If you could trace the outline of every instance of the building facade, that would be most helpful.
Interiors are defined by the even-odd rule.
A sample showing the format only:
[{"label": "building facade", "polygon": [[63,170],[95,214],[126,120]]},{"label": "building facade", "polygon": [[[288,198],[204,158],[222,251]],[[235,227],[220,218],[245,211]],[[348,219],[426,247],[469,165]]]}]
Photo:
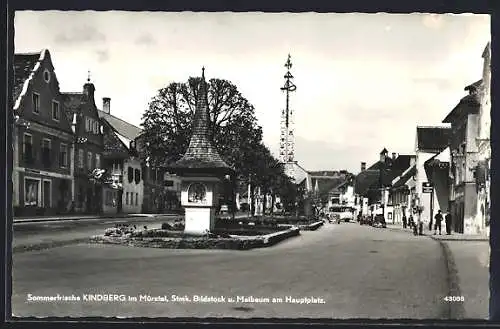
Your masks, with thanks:
[{"label": "building facade", "polygon": [[101,213],[103,210],[103,186],[92,178],[92,172],[97,169],[101,169],[102,165],[102,155],[104,148],[104,143],[102,125],[100,122],[94,97],[95,91],[95,85],[88,80],[83,87],[83,92],[69,92],[63,93],[66,117],[72,124],[75,135],[74,152],[71,154],[75,164],[74,173],[75,200],[74,207],[75,212],[92,214]]},{"label": "building facade", "polygon": [[70,123],[64,114],[64,106],[53,64],[48,50],[43,50],[39,53],[19,54],[14,54],[14,81],[13,96],[14,104],[13,109],[15,121],[13,135],[13,171],[12,175],[14,216],[47,215],[70,212],[73,195],[73,159],[71,155],[74,136]]},{"label": "building facade", "polygon": [[411,158],[410,167],[404,171],[401,175],[399,175],[392,181],[392,185],[390,191],[389,199],[389,203],[393,205],[393,217],[395,223],[401,223],[404,215],[407,219],[411,214],[411,197],[412,191],[415,191],[416,170],[415,159]]},{"label": "building facade", "polygon": [[143,167],[136,144],[136,140],[141,134],[141,129],[115,116],[111,115],[110,110],[110,98],[105,97],[103,100],[103,110],[98,110],[98,114],[103,125],[104,141],[103,166],[110,174],[113,184],[105,191],[104,202],[106,212],[131,213],[141,213],[143,209],[144,191]]},{"label": "building facade", "polygon": [[391,196],[391,190],[394,180],[405,172],[412,164],[415,160],[415,156],[411,155],[401,155],[394,152],[390,155],[387,149],[384,148],[379,154],[379,160],[367,169],[364,169],[367,165],[362,161],[362,169],[355,179],[354,191],[357,199],[356,203],[360,203],[360,214],[363,216],[372,216],[380,214],[383,215],[387,223],[395,223],[393,199]]},{"label": "building facade", "polygon": [[411,203],[413,206],[413,214],[422,220],[424,227],[428,228],[431,221],[438,210],[431,206],[439,204],[435,190],[431,193],[425,193],[423,186],[424,183],[430,183],[425,168],[425,163],[433,157],[440,153],[448,147],[452,132],[451,128],[447,126],[417,126],[416,133],[416,140],[415,149],[416,159],[415,164],[416,168],[415,179],[415,188],[414,192],[411,196]]},{"label": "building facade", "polygon": [[467,96],[463,97],[457,105],[446,117],[442,122],[451,123],[452,134],[450,143],[451,157],[450,175],[452,179],[450,190],[450,210],[453,220],[453,229],[455,232],[468,234],[477,233],[479,228],[476,222],[478,193],[476,186],[475,175],[475,170],[477,163],[478,146],[476,141],[478,130],[478,121],[480,104],[478,92],[482,81],[479,81],[465,88],[469,93]]},{"label": "building facade", "polygon": [[478,145],[478,165],[475,172],[477,191],[478,189],[477,216],[476,222],[479,223],[479,229],[481,233],[489,234],[490,214],[490,189],[491,147],[490,140],[491,118],[491,97],[490,93],[491,79],[491,48],[489,42],[482,53],[483,61],[482,84],[479,92],[480,104],[478,135],[477,141]]}]

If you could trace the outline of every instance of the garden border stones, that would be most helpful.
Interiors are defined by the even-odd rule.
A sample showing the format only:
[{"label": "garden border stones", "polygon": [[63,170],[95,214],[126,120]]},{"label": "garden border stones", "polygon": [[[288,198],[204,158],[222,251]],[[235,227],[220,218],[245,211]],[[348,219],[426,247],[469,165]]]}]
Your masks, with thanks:
[{"label": "garden border stones", "polygon": [[[314,231],[318,229],[324,225],[324,222],[322,221],[318,221],[313,223],[305,225],[298,225],[298,226],[300,230],[309,231]],[[278,224],[278,227],[294,227],[294,225],[290,224]]]}]

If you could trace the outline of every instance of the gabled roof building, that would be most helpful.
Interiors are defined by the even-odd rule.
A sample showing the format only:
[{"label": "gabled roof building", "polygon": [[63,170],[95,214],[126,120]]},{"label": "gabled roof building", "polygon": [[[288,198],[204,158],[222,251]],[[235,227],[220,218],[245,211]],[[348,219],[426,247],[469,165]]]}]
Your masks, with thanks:
[{"label": "gabled roof building", "polygon": [[71,124],[64,115],[63,101],[51,56],[47,49],[40,52],[14,54],[14,83],[12,91],[14,124],[13,129],[13,203],[15,216],[52,215],[70,211],[74,194],[73,189],[72,157],[74,134],[71,128]]}]

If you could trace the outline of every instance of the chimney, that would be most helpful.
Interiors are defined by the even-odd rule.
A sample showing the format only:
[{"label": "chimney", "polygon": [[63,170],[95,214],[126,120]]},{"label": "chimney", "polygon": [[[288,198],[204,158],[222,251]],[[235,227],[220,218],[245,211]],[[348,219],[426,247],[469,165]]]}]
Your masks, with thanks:
[{"label": "chimney", "polygon": [[102,109],[106,114],[110,114],[110,98],[108,97],[104,97],[102,98],[103,102],[103,109]]},{"label": "chimney", "polygon": [[361,162],[361,171],[365,171],[366,169],[366,162]]}]

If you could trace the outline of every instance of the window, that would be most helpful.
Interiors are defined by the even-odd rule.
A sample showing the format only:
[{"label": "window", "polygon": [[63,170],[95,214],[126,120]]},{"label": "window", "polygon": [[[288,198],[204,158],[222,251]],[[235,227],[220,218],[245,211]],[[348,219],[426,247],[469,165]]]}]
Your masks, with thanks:
[{"label": "window", "polygon": [[133,205],[134,203],[134,193],[132,192],[130,192],[130,205]]},{"label": "window", "polygon": [[59,103],[56,101],[52,101],[52,116],[53,120],[59,121],[60,119]]},{"label": "window", "polygon": [[83,149],[79,149],[78,152],[78,167],[82,169],[83,169],[84,165],[84,151]]},{"label": "window", "polygon": [[40,103],[39,94],[35,93],[33,93],[32,96],[32,100],[33,112],[37,114],[39,113],[40,109]]},{"label": "window", "polygon": [[89,151],[87,154],[87,168],[88,170],[92,170],[93,169],[92,166],[92,153]]},{"label": "window", "polygon": [[51,181],[47,180],[44,180],[43,183],[43,207],[46,208],[50,208],[51,206]]},{"label": "window", "polygon": [[49,168],[51,165],[51,140],[46,138],[45,137],[42,141],[42,162],[45,168]]},{"label": "window", "polygon": [[39,206],[39,202],[40,190],[39,192],[40,185],[40,181],[35,179],[33,179],[25,178],[25,191],[24,189],[25,197],[25,206],[32,206],[34,207]]},{"label": "window", "polygon": [[69,167],[68,166],[68,147],[66,144],[62,144],[61,142],[60,149],[59,159],[60,161],[60,167],[65,168]]},{"label": "window", "polygon": [[138,169],[136,169],[134,170],[135,174],[135,183],[138,184],[140,183],[141,177],[141,171]]},{"label": "window", "polygon": [[25,133],[23,139],[24,137],[23,148],[23,156],[26,163],[30,164],[34,163],[33,141],[33,138],[31,134],[29,134]]},{"label": "window", "polygon": [[129,192],[126,192],[126,205],[130,204],[129,203]]},{"label": "window", "polygon": [[96,154],[95,157],[96,168],[100,168],[101,167],[100,160],[101,160],[100,158],[100,154]]},{"label": "window", "polygon": [[136,193],[135,205],[137,206],[138,205],[138,201],[139,197],[138,193]]}]

